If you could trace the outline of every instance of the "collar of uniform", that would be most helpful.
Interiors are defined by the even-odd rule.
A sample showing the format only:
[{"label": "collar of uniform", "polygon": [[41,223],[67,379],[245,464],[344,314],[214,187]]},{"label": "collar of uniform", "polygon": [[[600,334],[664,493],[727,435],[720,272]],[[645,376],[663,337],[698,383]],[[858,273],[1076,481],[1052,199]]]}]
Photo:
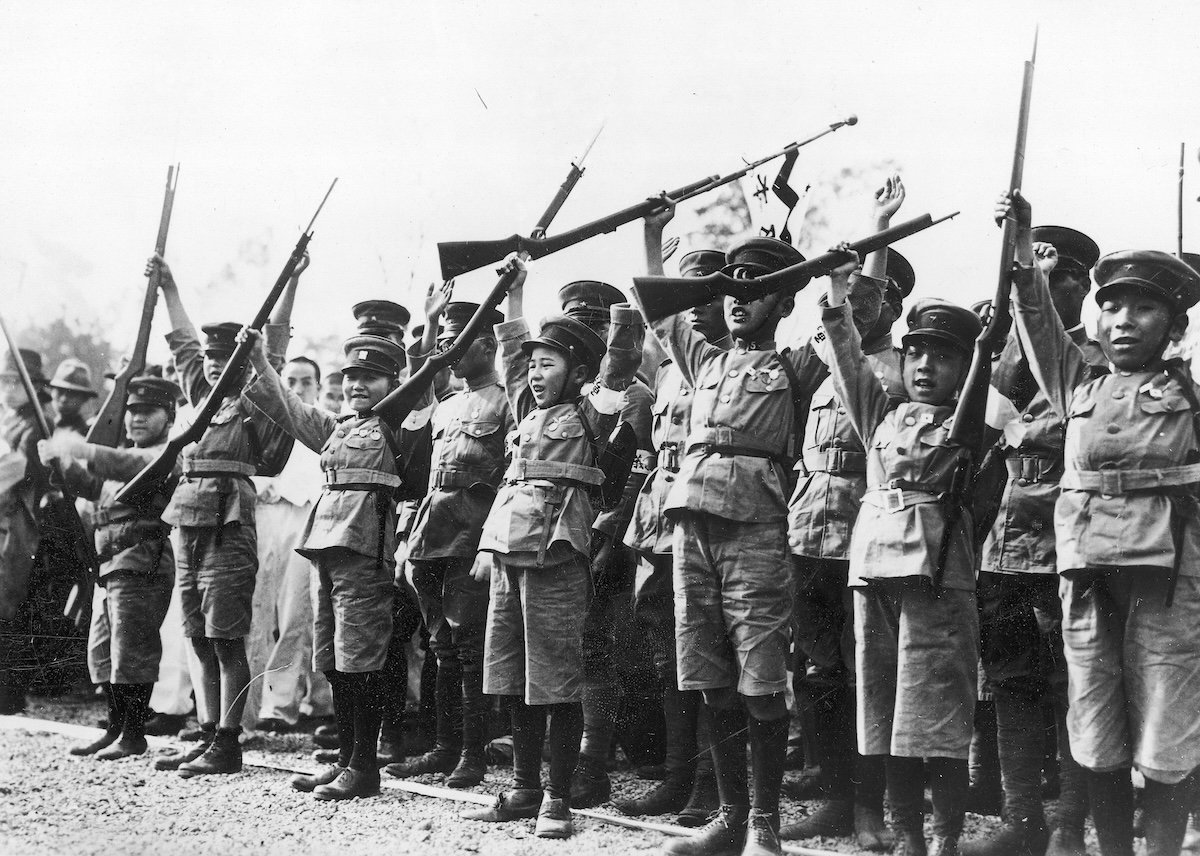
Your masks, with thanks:
[{"label": "collar of uniform", "polygon": [[475,382],[465,381],[466,389],[470,391],[476,391],[480,389],[492,386],[499,385],[500,382],[498,373],[495,369]]},{"label": "collar of uniform", "polygon": [[771,351],[776,349],[776,344],[774,340],[766,340],[759,342],[748,342],[744,340],[736,339],[733,342],[733,349],[740,353],[745,353],[753,351]]},{"label": "collar of uniform", "polygon": [[723,350],[730,350],[733,346],[733,338],[727,333],[717,340],[710,342],[710,344]]},{"label": "collar of uniform", "polygon": [[893,340],[890,332],[869,343],[863,342],[862,349],[865,354],[873,354],[891,350],[894,346]]}]

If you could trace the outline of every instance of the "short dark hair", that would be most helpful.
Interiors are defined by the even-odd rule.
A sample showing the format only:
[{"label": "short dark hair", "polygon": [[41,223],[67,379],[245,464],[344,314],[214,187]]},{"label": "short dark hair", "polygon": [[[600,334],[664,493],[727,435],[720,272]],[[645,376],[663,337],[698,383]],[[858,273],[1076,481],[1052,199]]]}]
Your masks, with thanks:
[{"label": "short dark hair", "polygon": [[318,364],[311,358],[302,355],[292,358],[287,361],[288,364],[297,363],[305,364],[311,367],[315,375],[316,383],[319,385],[321,381],[321,371]]}]

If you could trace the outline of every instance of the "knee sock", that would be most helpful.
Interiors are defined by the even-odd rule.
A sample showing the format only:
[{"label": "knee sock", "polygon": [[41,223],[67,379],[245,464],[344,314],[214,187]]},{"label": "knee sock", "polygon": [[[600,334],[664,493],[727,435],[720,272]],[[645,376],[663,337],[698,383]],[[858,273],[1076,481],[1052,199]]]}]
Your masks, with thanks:
[{"label": "knee sock", "polygon": [[607,760],[611,746],[621,699],[621,688],[614,683],[595,686],[585,686],[582,707],[582,712],[584,727],[580,753],[594,759]]},{"label": "knee sock", "polygon": [[378,671],[349,675],[353,690],[353,750],[348,766],[357,771],[373,771],[377,769],[377,749],[381,724],[383,703]]},{"label": "knee sock", "polygon": [[550,752],[550,770],[548,791],[552,799],[562,799],[569,800],[571,779],[576,767],[580,752],[580,744],[584,729],[584,716],[582,706],[578,703],[551,705],[548,737]]},{"label": "knee sock", "polygon": [[338,732],[338,766],[345,767],[349,765],[353,750],[354,730],[354,699],[352,690],[343,673],[330,669],[324,673],[331,686],[335,721]]},{"label": "knee sock", "polygon": [[922,759],[888,755],[886,759],[887,800],[890,809],[892,826],[898,832],[908,832],[918,835],[922,834],[924,815],[924,767]]},{"label": "knee sock", "polygon": [[962,832],[969,786],[968,760],[935,756],[927,761],[931,777],[931,785],[933,809],[933,834],[956,840]]},{"label": "knee sock", "polygon": [[123,720],[122,739],[129,741],[139,741],[144,739],[145,733],[145,723],[148,717],[149,701],[154,685],[146,682],[145,684],[133,684],[125,686],[125,710]]},{"label": "knee sock", "polygon": [[122,730],[125,712],[126,700],[118,685],[107,682],[103,684],[108,707],[108,723],[105,734],[114,736],[120,734]]},{"label": "knee sock", "polygon": [[748,720],[754,785],[752,805],[754,809],[764,812],[776,818],[779,812],[779,799],[786,758],[787,735],[789,722],[787,716],[771,720],[760,720],[751,716]]},{"label": "knee sock", "polygon": [[530,706],[524,703],[523,699],[514,697],[510,706],[514,755],[513,761],[514,775],[514,787],[518,789],[541,790],[541,775],[542,753],[546,732],[546,708],[539,706]]},{"label": "knee sock", "polygon": [[1142,798],[1147,856],[1178,856],[1187,827],[1188,816],[1194,801],[1193,779],[1189,777],[1176,784],[1166,784],[1147,778]]},{"label": "knee sock", "polygon": [[740,807],[749,807],[746,756],[746,712],[739,703],[728,709],[715,708],[705,703],[704,707],[708,719],[714,770],[721,804]]},{"label": "knee sock", "polygon": [[1089,798],[1102,856],[1133,856],[1133,789],[1129,767],[1109,772],[1086,771]]}]

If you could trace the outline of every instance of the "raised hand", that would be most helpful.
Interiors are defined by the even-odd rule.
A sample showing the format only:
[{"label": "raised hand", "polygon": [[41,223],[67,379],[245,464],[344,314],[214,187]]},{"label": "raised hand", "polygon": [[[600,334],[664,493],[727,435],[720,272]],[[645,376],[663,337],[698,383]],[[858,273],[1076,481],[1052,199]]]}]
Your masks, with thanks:
[{"label": "raised hand", "polygon": [[874,216],[883,229],[889,224],[892,217],[900,208],[906,196],[906,191],[903,183],[899,175],[895,174],[887,178],[885,182],[875,193]]},{"label": "raised hand", "polygon": [[440,286],[436,283],[430,283],[425,300],[425,313],[427,320],[434,325],[444,312],[453,295],[455,280],[452,278],[443,282]]}]

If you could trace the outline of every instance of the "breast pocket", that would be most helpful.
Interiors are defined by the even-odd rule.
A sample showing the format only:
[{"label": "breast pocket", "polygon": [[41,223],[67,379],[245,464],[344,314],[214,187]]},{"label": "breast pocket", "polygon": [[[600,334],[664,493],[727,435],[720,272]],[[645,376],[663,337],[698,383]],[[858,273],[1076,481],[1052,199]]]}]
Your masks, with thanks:
[{"label": "breast pocket", "polygon": [[345,466],[376,468],[382,464],[386,453],[386,441],[383,437],[381,432],[375,431],[366,433],[352,434],[345,438],[340,449],[335,452],[335,459],[340,458],[340,463]]},{"label": "breast pocket", "polygon": [[813,430],[810,435],[814,441],[807,446],[817,448],[834,434],[838,405],[836,397],[832,394],[818,393],[813,396],[810,415],[810,422],[813,426]]},{"label": "breast pocket", "polygon": [[462,423],[455,452],[456,462],[467,465],[487,466],[497,464],[503,453],[502,442],[499,436],[500,426],[499,421],[473,421]]},{"label": "breast pocket", "polygon": [[1162,414],[1191,410],[1190,402],[1180,393],[1168,389],[1159,398],[1146,394],[1139,396],[1139,408],[1143,413],[1152,414]]},{"label": "breast pocket", "polygon": [[1073,398],[1068,409],[1068,420],[1089,418],[1093,415],[1095,408],[1095,400],[1087,396]]}]

